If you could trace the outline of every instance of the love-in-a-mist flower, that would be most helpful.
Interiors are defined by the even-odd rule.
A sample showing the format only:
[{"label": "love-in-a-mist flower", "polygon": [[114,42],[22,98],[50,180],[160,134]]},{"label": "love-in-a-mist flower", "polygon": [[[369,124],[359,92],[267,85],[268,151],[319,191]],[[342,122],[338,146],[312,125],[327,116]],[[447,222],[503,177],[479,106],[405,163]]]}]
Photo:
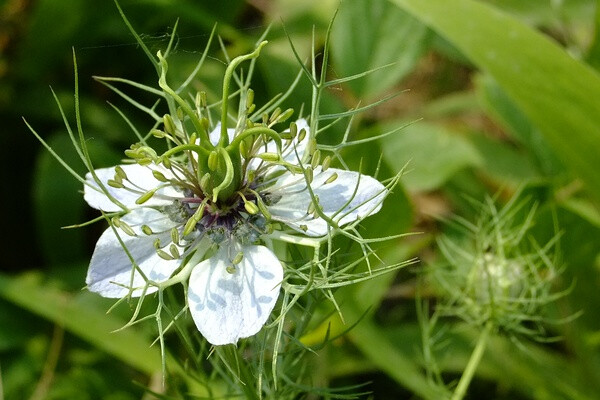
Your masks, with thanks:
[{"label": "love-in-a-mist flower", "polygon": [[[125,152],[130,162],[111,168],[96,169],[87,174],[84,196],[89,205],[106,213],[117,213],[98,241],[91,260],[86,282],[89,290],[110,298],[140,297],[177,283],[186,285],[189,311],[202,335],[213,345],[229,344],[256,334],[266,322],[277,301],[284,276],[284,266],[269,246],[275,230],[283,230],[298,236],[324,237],[348,224],[378,211],[387,193],[386,187],[372,177],[341,169],[329,168],[330,157],[321,157],[308,121],[301,119],[276,130],[293,112],[275,110],[261,122],[252,122],[244,112],[233,125],[228,117],[228,88],[233,70],[240,62],[258,55],[261,45],[254,53],[236,58],[230,63],[225,75],[220,123],[211,130],[209,121],[202,113],[204,102],[202,95],[195,105],[189,104],[170,88],[166,81],[167,63],[159,53],[162,71],[159,83],[166,97],[178,105],[181,112],[164,115],[162,130],[153,130],[154,136],[167,140],[170,149],[161,154],[145,143],[137,143]],[[247,111],[253,109],[252,91],[241,97]]]}]

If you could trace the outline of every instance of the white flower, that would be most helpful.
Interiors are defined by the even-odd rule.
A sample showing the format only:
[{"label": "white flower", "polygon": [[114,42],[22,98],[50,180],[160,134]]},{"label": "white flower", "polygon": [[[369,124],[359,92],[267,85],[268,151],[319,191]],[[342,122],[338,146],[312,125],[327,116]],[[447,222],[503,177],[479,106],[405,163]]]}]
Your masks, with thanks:
[{"label": "white flower", "polygon": [[[300,166],[310,137],[306,120],[297,120],[297,132],[305,131],[279,148],[274,140],[256,139],[254,150],[240,164],[241,180],[229,197],[217,199],[203,193],[212,175],[202,181],[197,156],[186,151],[169,159],[166,168],[164,160],[94,170],[95,176],[87,173],[84,197],[90,206],[103,211],[124,213],[99,238],[91,260],[86,282],[89,289],[105,297],[120,298],[130,295],[135,297],[157,291],[160,286],[189,280],[187,293],[189,310],[200,332],[213,345],[233,343],[257,333],[265,323],[276,303],[283,278],[283,266],[273,252],[260,239],[273,229],[271,221],[278,221],[298,233],[316,238],[327,235],[329,230],[355,221],[378,211],[387,192],[384,186],[372,177],[340,169],[316,167],[308,179]],[[281,156],[276,163],[259,158],[265,153],[274,153]],[[209,136],[213,146],[217,146],[220,129],[218,125]],[[329,221],[319,216],[312,198],[317,198],[321,212]],[[234,129],[228,129],[229,141],[233,142],[236,136]]]}]

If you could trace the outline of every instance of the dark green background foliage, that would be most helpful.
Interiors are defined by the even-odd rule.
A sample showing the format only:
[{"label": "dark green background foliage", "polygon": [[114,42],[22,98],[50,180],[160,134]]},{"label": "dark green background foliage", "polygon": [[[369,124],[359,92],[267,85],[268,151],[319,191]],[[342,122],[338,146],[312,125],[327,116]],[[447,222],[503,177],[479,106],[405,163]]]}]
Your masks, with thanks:
[{"label": "dark green background foliage", "polygon": [[[499,334],[485,353],[468,398],[475,399],[595,399],[600,391],[600,173],[600,13],[594,0],[549,1],[545,0],[430,0],[262,1],[122,0],[122,8],[153,53],[166,47],[175,21],[179,19],[175,50],[170,59],[170,79],[176,82],[192,70],[205,45],[214,24],[230,56],[249,51],[270,23],[269,44],[260,56],[253,86],[258,104],[287,89],[299,70],[281,22],[300,52],[308,61],[313,27],[317,46],[322,45],[327,24],[339,5],[333,32],[327,76],[334,79],[389,65],[361,79],[329,89],[321,113],[339,112],[396,94],[392,99],[354,118],[351,139],[364,139],[410,123],[408,127],[382,139],[344,152],[351,167],[372,174],[382,153],[384,179],[406,166],[407,172],[381,212],[363,224],[374,237],[412,231],[421,235],[392,241],[379,249],[382,259],[391,263],[418,256],[421,260],[416,266],[336,293],[347,324],[363,319],[353,330],[318,354],[309,384],[335,386],[369,382],[363,389],[377,399],[436,398],[436,392],[424,372],[415,301],[419,272],[443,261],[435,242],[448,229],[441,220],[456,214],[473,221],[478,213],[466,197],[482,201],[487,194],[502,204],[518,192],[539,207],[532,235],[541,244],[560,233],[561,275],[555,283],[557,291],[573,288],[547,310],[550,320],[567,322],[547,324],[548,336],[562,338],[553,344],[531,343],[525,339],[516,344]],[[141,399],[144,386],[160,390],[160,357],[156,348],[148,348],[156,333],[152,323],[113,333],[131,313],[126,305],[105,316],[111,302],[81,290],[93,244],[105,226],[60,229],[98,216],[82,200],[80,184],[70,177],[27,130],[22,117],[80,173],[86,172],[74,153],[49,87],[53,88],[72,122],[74,118],[72,51],[77,53],[84,129],[96,167],[115,165],[134,139],[128,127],[108,103],[118,105],[142,132],[150,128],[151,121],[91,76],[117,76],[156,86],[156,73],[125,26],[113,2],[84,0],[4,0],[0,5],[0,159],[2,163],[2,255],[0,279],[0,363],[3,393],[6,399]],[[460,375],[471,352],[476,330],[448,318],[444,339],[434,351],[448,383]],[[218,98],[224,66],[222,50],[215,43],[194,87]],[[286,106],[299,108],[310,101],[310,83],[304,78]],[[317,325],[305,341],[318,344],[328,327]],[[185,399],[185,382],[172,381],[169,394]],[[438,293],[426,280],[419,291],[434,304]],[[152,105],[155,99],[143,92],[128,92],[145,105]],[[174,360],[179,356],[177,337],[167,337]],[[335,317],[328,320],[334,333],[347,328]],[[342,132],[333,130],[323,141],[333,143]]]}]

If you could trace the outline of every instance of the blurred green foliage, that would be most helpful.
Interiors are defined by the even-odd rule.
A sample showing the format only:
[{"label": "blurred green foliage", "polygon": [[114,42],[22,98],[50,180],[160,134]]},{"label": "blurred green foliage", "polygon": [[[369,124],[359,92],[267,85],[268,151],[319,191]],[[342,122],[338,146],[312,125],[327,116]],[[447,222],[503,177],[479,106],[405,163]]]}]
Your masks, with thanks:
[{"label": "blurred green foliage", "polygon": [[[563,273],[556,289],[574,288],[550,310],[552,318],[569,322],[547,326],[549,333],[563,339],[551,345],[523,342],[520,349],[504,337],[496,337],[485,355],[469,395],[471,399],[595,399],[600,391],[600,240],[600,50],[600,13],[594,0],[547,1],[543,0],[348,0],[341,3],[334,29],[328,74],[334,79],[387,65],[364,78],[330,89],[322,113],[338,112],[400,93],[380,106],[354,119],[352,137],[359,140],[410,123],[406,128],[379,141],[345,152],[350,164],[372,174],[382,153],[384,176],[406,167],[407,173],[382,212],[364,223],[379,236],[410,231],[425,233],[381,247],[380,257],[391,263],[419,255],[419,266],[336,292],[348,325],[363,317],[359,325],[316,356],[313,382],[331,386],[371,382],[365,388],[375,399],[436,398],[436,391],[424,373],[419,326],[415,313],[416,274],[423,266],[441,261],[434,239],[448,229],[440,221],[456,213],[469,220],[477,213],[465,203],[465,196],[497,195],[501,203],[522,188],[540,207],[534,232],[540,243],[553,237],[559,224]],[[141,399],[144,386],[160,390],[160,359],[157,348],[149,347],[155,333],[151,323],[114,334],[130,314],[126,305],[104,315],[111,303],[81,290],[89,257],[102,225],[67,231],[61,226],[77,224],[97,215],[83,203],[79,186],[27,131],[22,116],[67,160],[75,159],[48,85],[55,90],[69,118],[73,118],[73,73],[71,47],[78,55],[84,128],[97,167],[113,165],[133,140],[127,126],[106,102],[117,104],[141,130],[151,126],[141,113],[90,77],[96,75],[121,77],[156,86],[155,73],[123,23],[113,3],[84,0],[6,0],[0,4],[0,148],[3,171],[3,254],[0,281],[0,367],[3,393],[6,399]],[[188,0],[122,0],[121,7],[153,52],[166,47],[171,26],[179,19],[175,51],[170,61],[174,81],[192,71],[214,24],[230,55],[248,51],[266,28],[271,27],[253,86],[258,104],[287,89],[299,71],[282,27],[282,22],[301,55],[308,58],[313,31],[318,45],[323,43],[326,26],[339,4],[334,1],[295,0],[204,2]],[[448,319],[446,343],[435,350],[448,382],[459,376],[469,356],[476,332]],[[196,86],[218,97],[224,54],[215,46]],[[286,106],[299,108],[310,101],[310,83],[303,78]],[[341,332],[347,327],[334,317],[314,329],[314,341],[321,341],[328,322],[332,331]],[[422,294],[435,302],[435,288],[426,286]],[[136,92],[144,104],[151,105],[155,99]],[[581,310],[584,314],[572,321],[568,318]],[[177,357],[176,340],[171,351]]]}]

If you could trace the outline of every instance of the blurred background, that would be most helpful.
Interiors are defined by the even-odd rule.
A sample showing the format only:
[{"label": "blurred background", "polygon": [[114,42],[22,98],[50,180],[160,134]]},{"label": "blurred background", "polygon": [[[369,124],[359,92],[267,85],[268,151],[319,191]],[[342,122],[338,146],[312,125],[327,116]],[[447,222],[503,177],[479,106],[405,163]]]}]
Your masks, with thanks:
[{"label": "blurred background", "polygon": [[[309,59],[312,34],[321,52],[328,23],[339,8],[332,34],[328,75],[332,80],[390,64],[357,81],[331,87],[322,104],[323,113],[335,113],[395,96],[355,117],[351,139],[365,139],[411,123],[394,135],[343,152],[351,167],[373,174],[382,155],[382,177],[388,177],[408,165],[406,174],[381,213],[363,224],[378,236],[407,232],[423,232],[417,236],[388,243],[380,250],[389,263],[418,256],[421,263],[375,282],[340,292],[347,321],[354,322],[371,309],[360,325],[320,353],[320,368],[314,371],[314,381],[329,387],[365,383],[363,398],[388,399],[433,398],[425,371],[415,300],[419,271],[442,260],[435,240],[448,229],[441,220],[456,215],[473,221],[479,212],[466,198],[482,201],[488,194],[501,204],[516,195],[529,197],[539,208],[533,235],[543,244],[560,232],[561,275],[554,290],[572,289],[547,310],[556,323],[547,325],[548,335],[562,339],[550,344],[522,342],[518,344],[499,334],[484,356],[468,399],[595,399],[600,391],[600,212],[600,151],[600,41],[600,13],[595,0],[532,0],[456,1],[453,6],[418,6],[415,1],[353,0],[230,0],[226,2],[181,0],[121,0],[122,9],[153,53],[167,46],[174,23],[179,20],[169,72],[172,80],[184,79],[200,57],[215,22],[224,47],[232,57],[251,50],[262,33],[270,28],[253,83],[257,105],[286,90],[300,71],[282,25],[304,59]],[[113,2],[82,0],[1,0],[0,11],[0,159],[2,163],[2,255],[0,263],[0,372],[5,399],[140,399],[146,386],[155,384],[161,361],[156,348],[149,348],[154,328],[141,325],[117,334],[108,333],[122,325],[130,313],[127,307],[105,316],[112,302],[83,291],[87,264],[103,224],[76,229],[61,229],[98,216],[83,201],[80,187],[28,130],[23,118],[77,171],[85,172],[74,151],[49,86],[54,90],[70,122],[74,125],[73,49],[77,56],[83,126],[96,167],[115,165],[134,139],[128,127],[108,103],[118,105],[141,132],[151,128],[151,120],[91,77],[113,75],[157,87],[157,74],[123,22]],[[468,359],[476,332],[457,320],[447,320],[447,342],[435,350],[448,384],[459,377]],[[225,57],[216,42],[195,86],[215,98],[219,95]],[[298,109],[310,103],[310,83],[303,77],[295,94],[284,105]],[[155,102],[151,95],[126,88],[128,93],[148,106]],[[336,128],[323,141],[336,144],[344,129]],[[422,294],[436,303],[436,287],[426,284]]]}]

